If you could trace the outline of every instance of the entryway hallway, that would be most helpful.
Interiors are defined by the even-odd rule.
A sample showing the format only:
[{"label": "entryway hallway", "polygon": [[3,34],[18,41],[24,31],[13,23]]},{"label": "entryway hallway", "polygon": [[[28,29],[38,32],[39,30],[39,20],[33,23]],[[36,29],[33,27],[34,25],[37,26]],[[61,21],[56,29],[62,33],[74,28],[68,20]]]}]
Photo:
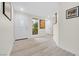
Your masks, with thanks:
[{"label": "entryway hallway", "polygon": [[[0,56],[72,56],[76,55],[74,56],[79,56],[79,45],[78,47],[79,43],[79,17],[75,17],[79,15],[79,9],[78,5],[79,7],[79,2],[0,2]],[[11,16],[11,20],[6,17],[7,14],[8,18],[10,16]],[[2,8],[5,6],[7,6],[7,8]],[[72,16],[73,14],[74,18],[69,16]],[[9,5],[4,5],[4,4],[8,4]],[[11,10],[6,10],[6,9],[10,9]],[[70,17],[68,20],[67,17]],[[4,13],[8,13],[5,15]],[[72,10],[73,12],[73,13],[71,12]],[[9,12],[10,15],[8,15]],[[20,39],[22,40],[17,40]],[[25,38],[27,39],[24,39]]]},{"label": "entryway hallway", "polygon": [[10,55],[13,56],[74,56],[74,54],[73,54],[58,47],[56,45],[53,39],[52,40],[52,35],[47,35],[43,36],[34,38],[24,39],[26,40],[20,40],[15,42],[14,46]]}]

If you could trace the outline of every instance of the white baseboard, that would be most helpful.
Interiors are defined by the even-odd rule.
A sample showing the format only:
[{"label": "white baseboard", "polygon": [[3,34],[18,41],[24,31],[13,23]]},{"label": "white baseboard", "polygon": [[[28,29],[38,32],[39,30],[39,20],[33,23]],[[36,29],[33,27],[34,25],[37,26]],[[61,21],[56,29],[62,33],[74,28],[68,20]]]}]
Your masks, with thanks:
[{"label": "white baseboard", "polygon": [[9,56],[9,54],[8,50],[4,49],[2,50],[0,50],[0,56]]},{"label": "white baseboard", "polygon": [[56,45],[60,48],[62,48],[62,49],[67,51],[75,55],[76,57],[77,55],[77,54],[67,49],[60,46],[61,45]]}]

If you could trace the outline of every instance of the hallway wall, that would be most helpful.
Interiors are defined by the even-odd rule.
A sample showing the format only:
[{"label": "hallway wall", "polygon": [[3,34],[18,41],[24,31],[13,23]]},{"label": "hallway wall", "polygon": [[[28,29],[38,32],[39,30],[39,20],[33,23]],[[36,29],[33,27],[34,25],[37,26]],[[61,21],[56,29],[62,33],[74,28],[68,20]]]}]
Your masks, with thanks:
[{"label": "hallway wall", "polygon": [[68,3],[61,3],[61,7],[59,9],[59,45],[60,47],[69,51],[77,55],[79,55],[79,45],[78,47],[79,43],[79,17],[68,19],[66,19],[66,10],[70,8],[72,8],[76,6],[79,6],[79,3],[75,2],[71,3],[72,2]]},{"label": "hallway wall", "polygon": [[[48,19],[47,18],[45,22],[46,22],[45,26],[46,24],[46,29],[45,30],[47,34],[52,34],[53,33],[51,29],[52,25],[51,27],[51,21]],[[53,29],[53,28],[52,27],[52,29]]]},{"label": "hallway wall", "polygon": [[20,11],[19,12],[17,11],[13,12],[15,13],[15,20],[14,18],[15,24],[15,35],[16,39],[27,38],[31,37],[32,33],[32,19],[31,15],[24,13]]},{"label": "hallway wall", "polygon": [[[53,26],[52,27],[53,27],[53,38],[56,44],[59,45],[59,24],[58,21],[59,21],[58,13],[59,14],[57,10],[57,23],[56,24],[54,24],[55,23],[55,16],[53,17],[53,24],[52,24]],[[57,9],[58,10],[58,9]]]},{"label": "hallway wall", "polygon": [[14,20],[10,21],[3,15],[2,10],[2,2],[0,2],[0,57],[2,55],[6,56],[4,55],[9,55],[13,46],[14,38],[14,33],[13,30],[14,32],[13,27],[13,21]]},{"label": "hallway wall", "polygon": [[45,29],[40,29],[40,18],[41,20],[45,20],[45,19],[39,17],[38,24],[38,35],[41,36],[42,35],[46,35],[47,34],[46,31],[46,20],[45,22]]}]

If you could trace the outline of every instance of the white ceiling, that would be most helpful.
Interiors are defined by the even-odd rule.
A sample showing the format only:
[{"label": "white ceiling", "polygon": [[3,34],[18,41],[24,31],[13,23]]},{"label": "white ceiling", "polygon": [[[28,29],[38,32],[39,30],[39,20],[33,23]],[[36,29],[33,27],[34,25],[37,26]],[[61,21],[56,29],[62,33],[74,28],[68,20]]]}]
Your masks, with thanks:
[{"label": "white ceiling", "polygon": [[14,9],[18,11],[21,11],[19,10],[23,8],[23,12],[33,15],[40,16],[44,17],[42,16],[46,16],[50,13],[54,13],[52,12],[56,11],[58,3],[56,2],[13,2]]}]

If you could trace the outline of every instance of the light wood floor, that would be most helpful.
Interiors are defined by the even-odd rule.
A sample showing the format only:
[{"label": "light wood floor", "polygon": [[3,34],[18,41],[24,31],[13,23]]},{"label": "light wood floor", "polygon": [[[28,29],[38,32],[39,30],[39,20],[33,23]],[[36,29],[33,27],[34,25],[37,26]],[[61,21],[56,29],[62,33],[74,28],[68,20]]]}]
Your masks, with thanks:
[{"label": "light wood floor", "polygon": [[56,45],[51,36],[42,36],[44,37],[34,38],[28,39],[16,41],[12,51],[11,54],[11,56],[74,56],[74,54],[73,54],[58,47]]}]

